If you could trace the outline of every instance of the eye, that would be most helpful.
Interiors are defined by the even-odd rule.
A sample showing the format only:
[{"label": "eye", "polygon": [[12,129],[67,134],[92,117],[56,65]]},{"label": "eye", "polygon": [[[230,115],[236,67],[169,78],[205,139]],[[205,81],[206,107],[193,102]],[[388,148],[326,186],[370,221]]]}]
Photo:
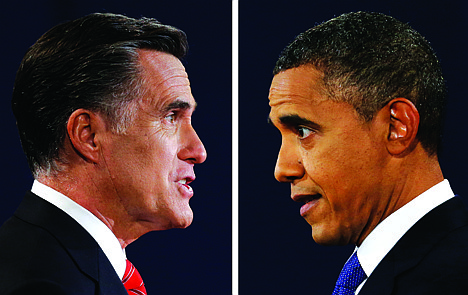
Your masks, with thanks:
[{"label": "eye", "polygon": [[301,140],[306,138],[310,136],[313,132],[314,131],[306,127],[300,126],[301,127],[297,127],[297,131],[298,135]]},{"label": "eye", "polygon": [[168,114],[167,114],[164,119],[170,123],[173,124],[175,122],[176,114],[172,112]]}]

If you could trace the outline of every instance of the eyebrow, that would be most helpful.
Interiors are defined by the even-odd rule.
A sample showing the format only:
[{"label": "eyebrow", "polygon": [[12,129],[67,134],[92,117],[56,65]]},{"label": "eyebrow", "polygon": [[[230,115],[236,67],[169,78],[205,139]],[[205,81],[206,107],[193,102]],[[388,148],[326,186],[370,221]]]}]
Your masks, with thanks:
[{"label": "eyebrow", "polygon": [[[296,114],[286,114],[288,115],[283,115],[279,117],[279,121],[281,125],[288,127],[292,127],[294,128],[298,126],[307,126],[319,131],[322,129],[322,126],[310,120],[300,116]],[[274,124],[270,116],[269,116],[267,120],[269,124],[274,125]]]},{"label": "eyebrow", "polygon": [[192,104],[186,101],[180,100],[179,99],[172,102],[164,108],[164,111],[168,111],[176,109],[185,110],[192,109],[193,107],[194,111],[197,105],[198,104]]}]

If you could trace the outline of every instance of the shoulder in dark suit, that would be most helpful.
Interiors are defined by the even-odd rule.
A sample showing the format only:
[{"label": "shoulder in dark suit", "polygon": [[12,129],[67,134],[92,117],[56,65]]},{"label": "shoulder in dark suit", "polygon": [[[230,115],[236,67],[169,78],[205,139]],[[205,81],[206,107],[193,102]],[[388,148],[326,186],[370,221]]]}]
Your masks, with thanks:
[{"label": "shoulder in dark suit", "polygon": [[46,201],[31,193],[27,193],[23,201],[13,217],[8,220],[0,229],[0,294],[127,294],[121,282],[109,261],[94,239],[74,220],[62,211]]},{"label": "shoulder in dark suit", "polygon": [[468,213],[460,197],[455,197],[432,210],[414,225],[400,240],[381,262],[370,276],[358,295],[412,294],[411,295],[426,294],[466,294],[468,290]]}]

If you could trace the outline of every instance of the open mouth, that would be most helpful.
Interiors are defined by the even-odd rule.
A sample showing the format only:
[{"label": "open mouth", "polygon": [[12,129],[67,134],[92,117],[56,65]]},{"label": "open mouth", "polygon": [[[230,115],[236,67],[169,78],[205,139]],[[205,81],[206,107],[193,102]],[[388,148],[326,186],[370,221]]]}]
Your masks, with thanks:
[{"label": "open mouth", "polygon": [[296,202],[304,203],[308,203],[312,201],[316,200],[322,197],[320,194],[315,194],[311,195],[296,195],[291,198]]},{"label": "open mouth", "polygon": [[186,177],[177,181],[177,183],[179,183],[183,185],[187,185],[194,181],[195,178],[190,176]]},{"label": "open mouth", "polygon": [[309,195],[293,195],[292,199],[297,202],[304,203],[300,210],[300,215],[304,217],[312,212],[313,208],[315,208],[318,204],[318,200],[323,196],[320,194],[311,194]]},{"label": "open mouth", "polygon": [[184,191],[190,195],[194,194],[193,193],[193,190],[191,186],[189,185],[194,179],[195,178],[187,177],[182,179],[181,179],[176,182],[179,184],[180,184]]}]

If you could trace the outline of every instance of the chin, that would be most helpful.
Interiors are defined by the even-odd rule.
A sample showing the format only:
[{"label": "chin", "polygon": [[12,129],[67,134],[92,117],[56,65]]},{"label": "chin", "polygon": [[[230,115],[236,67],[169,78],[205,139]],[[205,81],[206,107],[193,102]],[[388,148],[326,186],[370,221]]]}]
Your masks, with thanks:
[{"label": "chin", "polygon": [[337,233],[333,234],[332,230],[325,230],[315,229],[317,230],[312,229],[312,237],[315,242],[320,245],[325,246],[344,246],[348,244],[350,243],[344,239],[338,234]]},{"label": "chin", "polygon": [[191,224],[193,220],[193,218],[187,218],[183,220],[180,220],[178,224],[178,225],[173,228],[186,228],[191,225]]},{"label": "chin", "polygon": [[158,231],[167,230],[175,228],[185,228],[189,226],[192,222],[193,218],[193,213],[189,206],[189,208],[184,208],[184,210],[173,210],[157,211],[152,213],[150,218],[141,218],[141,220],[144,220],[150,224],[151,230],[149,231]]},{"label": "chin", "polygon": [[191,225],[191,224],[193,220],[193,213],[191,209],[187,209],[182,212],[176,212],[173,217],[170,223],[171,223],[170,229],[171,228],[186,228]]}]

